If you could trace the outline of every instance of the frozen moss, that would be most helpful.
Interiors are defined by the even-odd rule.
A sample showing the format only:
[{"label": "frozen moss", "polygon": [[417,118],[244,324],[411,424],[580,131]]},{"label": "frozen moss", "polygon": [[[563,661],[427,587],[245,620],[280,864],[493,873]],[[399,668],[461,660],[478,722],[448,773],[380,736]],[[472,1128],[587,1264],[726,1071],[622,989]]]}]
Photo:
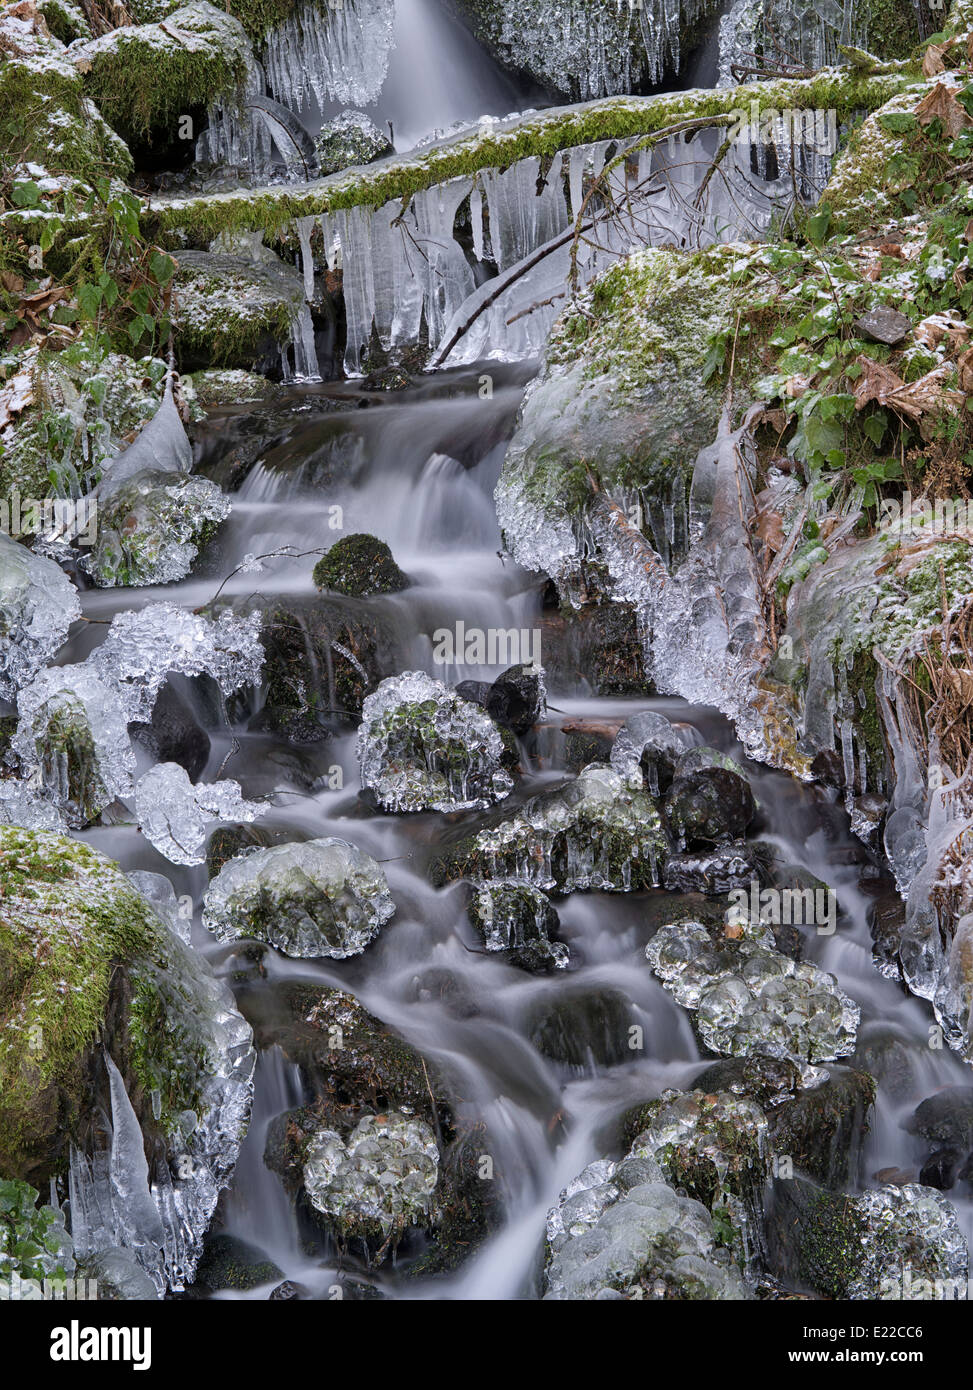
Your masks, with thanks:
[{"label": "frozen moss", "polygon": [[144,140],[159,132],[172,139],[179,116],[233,93],[242,81],[249,46],[241,24],[226,12],[202,0],[192,0],[160,22],[117,28],[72,50],[72,57],[85,79],[85,88],[110,123],[127,136]]}]

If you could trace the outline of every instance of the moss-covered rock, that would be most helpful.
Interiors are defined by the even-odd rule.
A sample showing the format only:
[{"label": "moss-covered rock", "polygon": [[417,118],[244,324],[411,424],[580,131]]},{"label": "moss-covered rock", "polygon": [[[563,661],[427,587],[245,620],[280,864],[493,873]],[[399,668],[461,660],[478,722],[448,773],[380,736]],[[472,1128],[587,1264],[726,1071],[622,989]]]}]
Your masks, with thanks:
[{"label": "moss-covered rock", "polygon": [[114,864],[81,844],[54,833],[0,828],[0,1172],[38,1182],[65,1170],[70,1143],[86,1148],[99,1121],[98,1106],[106,1101],[98,1038],[108,1048],[126,1082],[129,1097],[148,1134],[165,1146],[187,1110],[203,1115],[208,1089],[222,1070],[214,1009],[227,1006],[221,990],[193,955],[169,931]]},{"label": "moss-covered rock", "polygon": [[41,14],[9,15],[4,30],[4,60],[0,68],[0,112],[4,112],[3,144],[5,175],[36,180],[49,174],[62,187],[70,187],[74,181],[89,186],[96,177],[123,180],[132,172],[132,159],[126,146],[84,92],[82,78],[61,41],[65,34],[54,37]]},{"label": "moss-covered rock", "polygon": [[173,324],[176,330],[180,365],[186,370],[211,367],[251,370],[261,361],[279,359],[280,350],[290,342],[293,325],[305,299],[300,274],[264,247],[256,257],[220,252],[186,251],[176,254],[177,268],[174,285]]},{"label": "moss-covered rock", "polygon": [[367,534],[355,534],[343,537],[335,543],[315,566],[313,573],[314,582],[319,589],[328,590],[355,597],[364,597],[401,591],[409,586],[409,580],[396,563],[387,543]]},{"label": "moss-covered rock", "polygon": [[71,58],[84,77],[85,88],[112,126],[130,138],[151,139],[154,132],[165,132],[171,139],[179,117],[235,92],[243,79],[249,46],[242,25],[230,14],[202,0],[192,0],[156,23],[124,26],[73,48]]},{"label": "moss-covered rock", "polygon": [[768,1112],[771,1143],[776,1154],[790,1158],[794,1167],[828,1187],[837,1188],[857,1179],[864,1141],[868,1131],[868,1116],[875,1099],[875,1083],[871,1075],[853,1068],[831,1065],[827,1080],[784,1101]]},{"label": "moss-covered rock", "polygon": [[84,559],[84,567],[98,587],[139,587],[169,583],[187,575],[200,550],[208,543],[230,511],[230,504],[216,484],[207,479],[149,470],[138,473],[105,492],[100,500],[97,540]]},{"label": "moss-covered rock", "polygon": [[587,518],[597,489],[630,514],[640,515],[647,535],[652,536],[652,518],[670,518],[656,529],[663,536],[682,532],[692,467],[699,449],[714,438],[720,414],[719,384],[702,385],[710,337],[733,324],[738,294],[725,278],[738,252],[730,246],[689,254],[658,248],[640,251],[605,271],[556,322],[548,341],[544,372],[528,389],[497,489],[498,513],[508,548],[525,568],[544,571],[556,581],[563,595],[576,599],[587,590],[582,560],[605,559]]},{"label": "moss-covered rock", "polygon": [[230,1290],[245,1292],[265,1283],[281,1281],[283,1275],[279,1267],[256,1247],[242,1239],[222,1232],[209,1236],[205,1244],[203,1254],[197,1267],[195,1279],[196,1286],[213,1291]]}]

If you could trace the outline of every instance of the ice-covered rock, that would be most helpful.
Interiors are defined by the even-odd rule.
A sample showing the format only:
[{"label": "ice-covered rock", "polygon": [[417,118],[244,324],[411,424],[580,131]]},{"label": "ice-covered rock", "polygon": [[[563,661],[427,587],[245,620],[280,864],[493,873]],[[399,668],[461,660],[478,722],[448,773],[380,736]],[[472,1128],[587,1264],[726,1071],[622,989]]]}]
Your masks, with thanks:
[{"label": "ice-covered rock", "polygon": [[678,759],[697,743],[699,736],[691,726],[685,725],[674,726],[664,715],[651,711],[646,711],[630,716],[615,737],[610,754],[611,766],[626,780],[643,770],[649,791],[654,797],[669,789]]},{"label": "ice-covered rock", "polygon": [[968,1248],[953,1205],[938,1191],[918,1184],[889,1185],[861,1193],[831,1192],[798,1178],[777,1185],[769,1230],[772,1263],[789,1284],[811,1289],[826,1298],[858,1300],[931,1300],[951,1302],[968,1298]]},{"label": "ice-covered rock", "polygon": [[471,921],[482,936],[487,952],[505,952],[512,962],[528,970],[541,971],[553,968],[565,968],[569,962],[568,946],[551,939],[559,925],[558,916],[546,895],[541,890],[526,882],[514,880],[500,880],[474,885],[468,910]]},{"label": "ice-covered rock", "polygon": [[380,1234],[387,1237],[423,1220],[430,1212],[439,1175],[439,1153],[434,1134],[426,1122],[405,1112],[392,1111],[379,1115],[368,1115],[362,1118],[345,1141],[335,1130],[321,1129],[313,1137],[307,1151],[303,1173],[305,1187],[313,1207],[332,1222],[342,1237],[358,1237]]},{"label": "ice-covered rock", "polygon": [[501,763],[504,751],[502,736],[493,721],[481,710],[422,672],[410,672],[386,680],[364,701],[358,751],[363,787],[372,791],[383,809],[393,811],[482,809],[508,795],[514,782]]},{"label": "ice-covered rock", "polygon": [[646,947],[646,957],[656,975],[684,1008],[697,1011],[696,1023],[703,1041],[715,1052],[731,1056],[747,1056],[757,1052],[814,1063],[847,1056],[854,1052],[860,1009],[838,986],[833,976],[809,963],[798,963],[775,948],[771,929],[761,923],[738,924],[726,929],[734,934],[717,938],[699,922],[685,921],[662,926]]},{"label": "ice-covered rock", "polygon": [[724,1092],[709,1094],[698,1090],[686,1094],[667,1090],[660,1099],[642,1107],[637,1116],[640,1130],[629,1151],[629,1157],[649,1159],[659,1164],[666,1181],[677,1190],[701,1202],[712,1213],[718,1211],[733,1227],[739,1255],[750,1268],[764,1246],[761,1225],[764,1187],[769,1173],[770,1159],[765,1115],[751,1100]]},{"label": "ice-covered rock", "polygon": [[12,745],[25,769],[37,769],[40,785],[70,826],[78,828],[90,823],[117,798],[131,794],[136,761],[128,734],[126,716],[115,687],[88,664],[48,668],[21,691],[18,698],[19,723]]},{"label": "ice-covered rock", "polygon": [[83,560],[84,568],[99,587],[163,585],[186,578],[200,549],[230,513],[231,504],[214,481],[200,477],[173,477],[167,474],[145,471],[126,480],[99,496],[99,524],[96,544]]},{"label": "ice-covered rock", "polygon": [[347,109],[324,124],[315,140],[315,147],[320,173],[325,175],[353,166],[360,166],[392,153],[394,147],[386,134],[363,112]]},{"label": "ice-covered rock", "polygon": [[53,561],[35,555],[0,530],[0,698],[13,700],[18,690],[52,659],[67,637],[71,625],[82,613],[76,588]]},{"label": "ice-covered rock", "polygon": [[659,1166],[650,1159],[628,1155],[619,1164],[603,1159],[589,1165],[563,1192],[548,1217],[548,1256],[545,1269],[546,1299],[556,1300],[633,1299],[745,1299],[750,1295],[729,1250],[719,1245],[710,1214],[698,1200],[676,1194],[663,1180]]},{"label": "ice-covered rock", "polygon": [[193,677],[206,674],[213,678],[225,697],[248,685],[258,685],[265,655],[259,638],[261,621],[258,613],[239,615],[226,608],[213,615],[190,611],[167,601],[116,614],[104,642],[91,654],[88,664],[118,692],[126,720],[143,721],[150,719],[157,696],[170,672]]},{"label": "ice-covered rock", "polygon": [[226,862],[210,885],[204,903],[203,923],[222,941],[252,938],[262,940],[293,957],[329,957],[341,959],[361,953],[395,912],[384,870],[368,855],[342,839],[328,838],[261,849]]},{"label": "ice-covered rock", "polygon": [[531,798],[515,815],[481,831],[450,850],[433,867],[434,882],[466,876],[481,881],[515,879],[525,881],[546,892],[553,888],[565,893],[581,889],[626,892],[659,885],[669,847],[659,812],[645,791],[633,787],[607,765],[592,764],[582,770],[577,779],[556,790]]},{"label": "ice-covered rock", "polygon": [[213,822],[252,822],[269,809],[265,804],[244,800],[239,783],[231,779],[224,779],[215,783],[192,783],[185,769],[175,763],[168,762],[155,765],[139,779],[135,789],[136,814],[140,830],[171,863],[189,865],[205,863],[205,844]]}]

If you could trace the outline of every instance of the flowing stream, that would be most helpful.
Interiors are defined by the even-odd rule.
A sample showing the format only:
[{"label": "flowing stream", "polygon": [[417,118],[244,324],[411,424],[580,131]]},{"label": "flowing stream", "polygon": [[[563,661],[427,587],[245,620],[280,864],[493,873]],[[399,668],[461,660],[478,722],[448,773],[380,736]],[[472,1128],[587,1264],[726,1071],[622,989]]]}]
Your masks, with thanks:
[{"label": "flowing stream", "polygon": [[[240,780],[245,795],[273,801],[260,825],[298,839],[340,835],[375,857],[387,873],[397,915],[362,956],[345,961],[297,961],[268,950],[259,989],[292,979],[347,989],[453,1078],[463,1112],[486,1127],[505,1214],[501,1228],[445,1280],[406,1280],[391,1261],[366,1275],[388,1295],[409,1298],[510,1299],[538,1296],[538,1253],[547,1212],[563,1186],[589,1162],[606,1154],[605,1132],[626,1107],[672,1088],[689,1089],[704,1066],[688,1018],[649,970],[643,949],[659,921],[661,893],[575,893],[557,904],[573,968],[538,978],[479,951],[458,886],[434,890],[424,863],[445,829],[442,815],[376,815],[361,801],[353,732],[300,746],[247,725],[257,705],[233,708],[229,727],[201,686],[178,680],[213,745],[202,782],[224,775]],[[533,629],[542,624],[543,582],[504,556],[493,494],[524,388],[538,365],[489,362],[420,379],[403,391],[375,394],[348,382],[289,389],[270,405],[218,411],[199,432],[198,463],[217,478],[239,417],[254,413],[274,439],[233,498],[233,512],[190,579],[162,589],[87,591],[82,597],[87,620],[65,659],[83,660],[116,613],[164,598],[193,610],[214,597],[311,599],[314,559],[343,534],[367,532],[387,542],[412,585],[402,593],[350,603],[373,606],[392,620],[398,671],[421,670],[447,683],[494,679],[503,668],[435,663],[433,633],[440,628]],[[829,793],[748,763],[765,837],[838,892],[842,916],[832,938],[804,933],[805,955],[830,971],[862,1008],[861,1038],[893,1033],[909,1057],[892,1096],[880,1087],[863,1161],[862,1181],[889,1167],[917,1174],[922,1152],[901,1124],[921,1100],[945,1086],[968,1084],[969,1073],[957,1056],[928,1047],[932,1010],[874,968],[863,884],[880,873]],[[424,0],[399,0],[389,78],[376,111],[392,122],[400,149],[456,120],[511,108],[524,94],[490,65],[469,36]],[[262,1155],[272,1119],[311,1098],[298,1068],[272,1047],[258,1058],[252,1121],[231,1186],[220,1202],[221,1229],[245,1237],[314,1297],[327,1298],[342,1270],[307,1256],[289,1197]],[[549,683],[550,727],[520,748],[525,775],[513,799],[530,795],[568,773],[561,724],[579,718],[617,724],[637,710],[655,709],[698,730],[702,740],[744,760],[729,724],[714,711],[669,698],[601,699],[584,671]],[[194,900],[193,942],[230,981],[241,960],[202,929],[199,912],[207,870],[172,866],[129,824],[85,831],[83,838],[127,869],[159,872]],[[639,1051],[609,1019],[563,1039],[566,1062],[548,1061],[529,1040],[529,1021],[542,1002],[587,991],[612,992],[643,1033]],[[716,28],[692,75],[713,80]],[[973,1236],[973,1203],[952,1194],[967,1239]],[[218,1295],[267,1298],[269,1282],[245,1295]]]},{"label": "flowing stream", "polygon": [[[385,1291],[412,1298],[509,1299],[536,1294],[536,1259],[547,1210],[567,1181],[603,1151],[598,1136],[623,1109],[669,1087],[687,1090],[703,1067],[686,1014],[655,980],[642,954],[658,916],[648,908],[656,894],[575,894],[560,902],[561,932],[579,968],[533,978],[476,950],[457,887],[434,891],[423,872],[423,856],[442,832],[442,817],[427,814],[399,817],[371,814],[360,803],[353,734],[299,748],[239,724],[228,731],[197,696],[195,712],[214,740],[204,781],[224,772],[242,781],[246,795],[274,793],[274,808],[263,823],[299,837],[345,836],[384,864],[397,908],[395,919],[363,956],[343,962],[294,961],[270,951],[264,959],[267,987],[286,978],[351,989],[369,1009],[456,1077],[466,1111],[485,1123],[505,1204],[505,1225],[446,1282],[398,1281],[394,1263],[368,1273]],[[402,594],[367,601],[393,608],[402,669],[423,669],[440,679],[491,678],[499,669],[446,668],[433,662],[431,634],[437,626],[532,627],[541,619],[539,582],[504,558],[491,495],[529,366],[497,373],[493,399],[480,399],[478,372],[448,373],[448,394],[425,383],[379,398],[338,386],[307,389],[275,407],[288,421],[285,438],[247,478],[207,571],[168,589],[141,593],[140,601],[165,597],[193,608],[206,600],[242,557],[292,545],[299,552],[327,547],[329,509],[340,505],[346,532],[365,527],[384,540],[416,583]],[[863,1178],[883,1168],[915,1169],[920,1154],[900,1123],[925,1095],[969,1079],[959,1058],[927,1048],[930,1009],[878,973],[872,962],[862,875],[876,872],[827,793],[749,763],[764,835],[780,843],[787,857],[837,889],[842,916],[833,938],[804,933],[806,955],[833,973],[864,1011],[860,1037],[891,1030],[908,1049],[911,1080],[894,1098],[880,1091],[867,1144]],[[326,1298],[339,1272],[307,1258],[281,1181],[262,1162],[268,1121],[305,1100],[299,1071],[274,1047],[259,1057],[252,1124],[223,1211],[225,1228],[258,1245],[293,1281]],[[574,683],[548,687],[552,728],[526,762],[525,796],[565,772],[561,723],[578,717],[618,722],[637,709],[654,709],[696,727],[704,741],[741,757],[729,726],[715,711],[671,699],[604,699],[593,695],[583,672]],[[644,1049],[630,1054],[616,1027],[567,1040],[571,1065],[546,1061],[528,1039],[528,1018],[541,1000],[589,989],[618,992],[644,1033]],[[198,903],[206,884],[206,869],[179,869],[163,860],[133,828],[120,826],[89,831],[85,837],[128,869],[161,871]],[[266,561],[263,574],[236,573],[223,593],[311,597],[313,556]],[[315,487],[316,466],[337,434],[355,481]],[[133,603],[130,591],[90,591],[85,597],[85,616],[103,621]],[[227,976],[240,962],[210,940],[196,918],[193,940]],[[203,453],[213,465],[229,415],[208,425]],[[326,767],[342,767],[343,789],[320,788]],[[958,1202],[964,1228],[973,1233],[973,1206]],[[310,408],[328,398],[338,409],[323,416]],[[266,1298],[269,1284],[245,1296]]]}]

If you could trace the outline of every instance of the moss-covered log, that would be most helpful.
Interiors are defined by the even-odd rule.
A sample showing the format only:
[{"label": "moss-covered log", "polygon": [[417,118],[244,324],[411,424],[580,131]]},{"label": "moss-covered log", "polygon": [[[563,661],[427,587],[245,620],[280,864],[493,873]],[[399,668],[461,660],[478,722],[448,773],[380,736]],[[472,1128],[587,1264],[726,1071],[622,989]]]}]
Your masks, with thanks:
[{"label": "moss-covered log", "polygon": [[561,150],[601,140],[633,138],[658,132],[687,119],[727,116],[736,111],[767,110],[835,110],[840,121],[881,106],[919,74],[907,64],[888,64],[868,73],[856,68],[827,68],[810,79],[765,81],[734,88],[684,91],[646,98],[623,96],[574,105],[499,122],[415,152],[395,156],[305,184],[240,189],[198,197],[157,199],[146,205],[142,223],[155,235],[179,233],[197,243],[207,242],[222,232],[246,230],[280,231],[294,219],[359,206],[378,206],[397,198],[407,198],[438,183],[487,168],[505,169],[526,157],[549,157]]}]

